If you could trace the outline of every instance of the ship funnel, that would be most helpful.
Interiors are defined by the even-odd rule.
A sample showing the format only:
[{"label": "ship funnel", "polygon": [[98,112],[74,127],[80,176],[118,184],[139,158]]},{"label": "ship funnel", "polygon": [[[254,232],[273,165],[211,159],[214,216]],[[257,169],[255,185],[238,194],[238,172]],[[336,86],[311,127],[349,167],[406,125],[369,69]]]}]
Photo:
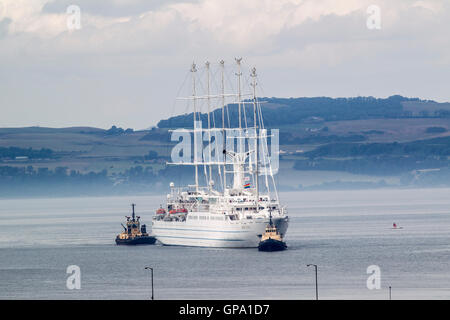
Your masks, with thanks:
[{"label": "ship funnel", "polygon": [[136,205],[135,204],[131,204],[132,208],[132,218],[133,222],[135,219],[135,207]]}]

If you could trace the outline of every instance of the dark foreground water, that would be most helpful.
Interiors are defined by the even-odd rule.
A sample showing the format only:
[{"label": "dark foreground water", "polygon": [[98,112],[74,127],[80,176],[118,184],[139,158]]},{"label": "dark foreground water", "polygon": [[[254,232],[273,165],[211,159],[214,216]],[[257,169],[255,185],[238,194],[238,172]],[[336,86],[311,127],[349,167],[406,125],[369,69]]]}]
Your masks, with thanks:
[{"label": "dark foreground water", "polygon": [[[148,299],[150,294],[150,275],[145,266],[154,267],[155,299],[313,299],[315,294],[314,281],[314,269],[305,267],[309,262],[319,265],[319,297],[325,299],[388,299],[388,286],[392,286],[392,299],[450,299],[450,189],[430,189],[425,190],[390,190],[303,192],[281,193],[283,203],[288,206],[290,219],[287,241],[289,249],[283,252],[263,253],[253,249],[219,249],[152,246],[127,247],[114,245],[114,236],[122,230],[120,224],[129,212],[132,201],[137,204],[136,210],[149,225],[151,214],[165,196],[7,200],[0,200],[0,299]],[[68,265],[78,265],[81,270],[81,290],[69,290],[66,286]],[[367,289],[367,268],[371,265],[378,265],[381,271],[381,289]],[[390,229],[394,221],[404,228],[399,230]]]}]

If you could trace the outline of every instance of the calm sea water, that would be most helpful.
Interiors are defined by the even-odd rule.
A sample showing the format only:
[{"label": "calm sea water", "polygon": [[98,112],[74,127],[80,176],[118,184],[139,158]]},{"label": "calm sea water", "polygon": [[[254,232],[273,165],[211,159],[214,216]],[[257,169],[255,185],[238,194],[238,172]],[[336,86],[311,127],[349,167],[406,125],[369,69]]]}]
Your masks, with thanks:
[{"label": "calm sea water", "polygon": [[[388,286],[392,286],[392,299],[450,299],[450,189],[413,190],[326,191],[281,193],[282,202],[288,206],[290,221],[287,239],[289,249],[283,252],[265,253],[252,249],[222,249],[151,246],[126,247],[114,245],[114,236],[122,230],[120,224],[131,210],[129,204],[136,203],[137,212],[149,226],[152,212],[163,200],[165,196],[0,200],[0,299],[148,299],[150,294],[150,277],[144,266],[154,267],[155,299],[311,299],[315,297],[314,270],[305,266],[310,263],[319,265],[319,299],[388,299]],[[81,269],[81,290],[66,289],[66,267],[77,264]],[[368,290],[366,283],[368,276],[367,267],[371,265],[378,265],[381,271],[381,289]],[[399,230],[390,229],[394,221],[404,228]]]}]

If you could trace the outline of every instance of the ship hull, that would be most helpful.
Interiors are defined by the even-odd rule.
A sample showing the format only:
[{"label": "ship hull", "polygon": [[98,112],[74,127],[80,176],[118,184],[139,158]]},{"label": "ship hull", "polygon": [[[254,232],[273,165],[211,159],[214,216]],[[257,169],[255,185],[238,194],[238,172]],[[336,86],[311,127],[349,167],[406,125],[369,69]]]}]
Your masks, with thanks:
[{"label": "ship hull", "polygon": [[[260,241],[261,235],[264,233],[268,220],[264,219],[253,219],[255,220],[237,221],[226,221],[220,222],[216,221],[207,223],[203,222],[193,222],[153,221],[152,230],[153,235],[164,245],[204,247],[231,248],[257,248]],[[287,232],[288,222],[286,218],[280,218],[278,219],[273,219],[278,229],[283,236]]]},{"label": "ship hull", "polygon": [[282,241],[277,240],[273,239],[266,239],[268,240],[261,241],[258,246],[258,250],[261,251],[271,252],[276,251],[281,251],[287,249],[287,248],[286,244]]},{"label": "ship hull", "polygon": [[115,241],[117,245],[136,245],[149,244],[153,244],[156,242],[156,238],[152,236],[144,236],[142,237],[138,237],[130,239],[124,239],[116,238]]}]

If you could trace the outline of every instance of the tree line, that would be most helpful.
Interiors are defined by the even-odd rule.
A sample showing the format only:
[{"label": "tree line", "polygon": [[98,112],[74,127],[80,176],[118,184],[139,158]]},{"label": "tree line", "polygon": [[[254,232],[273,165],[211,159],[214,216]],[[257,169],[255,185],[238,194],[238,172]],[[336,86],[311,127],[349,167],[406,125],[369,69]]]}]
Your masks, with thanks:
[{"label": "tree line", "polygon": [[14,159],[17,157],[27,157],[31,159],[49,159],[57,157],[53,150],[47,148],[35,149],[30,148],[10,147],[0,147],[0,159]]},{"label": "tree line", "polygon": [[[326,121],[351,120],[382,118],[393,118],[412,117],[411,112],[404,110],[402,103],[408,101],[425,102],[417,98],[407,98],[399,95],[395,95],[384,99],[371,97],[337,98],[322,97],[302,98],[261,98],[260,100],[266,102],[261,105],[264,122],[267,127],[274,127],[299,123],[313,117],[317,117]],[[159,121],[157,125],[160,128],[191,128],[193,125],[193,112],[188,114],[180,115]],[[231,122],[230,127],[237,127],[238,123],[238,108],[237,104],[229,104],[227,107],[227,117],[226,124],[228,127],[228,115]],[[253,125],[253,106],[248,104],[244,104],[246,117],[246,121],[249,127]],[[213,111],[212,116],[216,121],[216,123],[221,123],[222,112],[220,108]],[[434,116],[443,117],[449,117],[449,112],[442,110]],[[207,114],[201,114],[200,117],[205,127],[207,124]]]}]

